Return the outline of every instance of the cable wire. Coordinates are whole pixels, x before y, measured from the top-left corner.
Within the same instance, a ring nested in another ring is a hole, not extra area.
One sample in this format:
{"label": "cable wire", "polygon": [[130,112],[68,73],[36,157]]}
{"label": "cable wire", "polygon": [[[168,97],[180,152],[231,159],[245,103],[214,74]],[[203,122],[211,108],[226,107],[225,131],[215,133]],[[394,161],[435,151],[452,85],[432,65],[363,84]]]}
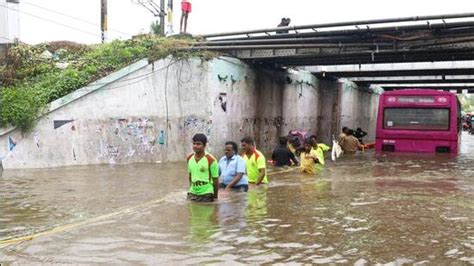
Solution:
{"label": "cable wire", "polygon": [[0,4],[0,7],[5,7],[3,8],[9,9],[14,11],[18,11],[20,13],[42,20],[58,25],[68,28],[76,30],[76,31],[91,35],[98,37],[101,37],[101,35],[83,30],[79,28],[65,24],[49,19],[39,16],[26,12],[3,5]]}
{"label": "cable wire", "polygon": [[[100,24],[94,23],[71,15],[57,11],[43,7],[42,7],[38,5],[23,1],[22,4],[26,4],[41,9],[54,13],[60,15],[77,20],[90,25],[95,26],[100,26]],[[112,31],[130,36],[132,36],[132,34],[124,32],[111,28],[108,29],[111,31]]]}
{"label": "cable wire", "polygon": [[0,40],[1,39],[9,41],[13,41],[11,39],[0,36]]}

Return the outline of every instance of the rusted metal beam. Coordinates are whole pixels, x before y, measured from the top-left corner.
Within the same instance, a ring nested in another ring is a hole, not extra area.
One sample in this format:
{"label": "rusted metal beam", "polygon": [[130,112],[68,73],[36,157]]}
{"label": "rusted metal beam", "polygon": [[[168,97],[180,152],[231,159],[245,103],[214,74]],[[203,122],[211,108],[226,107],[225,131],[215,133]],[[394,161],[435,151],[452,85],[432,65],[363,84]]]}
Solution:
{"label": "rusted metal beam", "polygon": [[[231,45],[235,46],[240,45],[253,45],[284,44],[302,44],[315,43],[320,44],[324,43],[341,44],[353,43],[354,41],[361,42],[370,42],[374,44],[393,44],[395,40],[387,41],[386,38],[382,40],[377,39],[378,35],[372,37],[374,38],[369,38],[366,36],[348,36],[343,35],[339,36],[317,37],[293,38],[271,39],[256,39],[234,40],[210,41],[201,41],[193,43],[193,46],[218,46]],[[420,41],[415,40],[411,41],[415,45],[423,44],[427,39],[432,40],[451,40],[452,38],[471,37],[474,35],[474,24],[473,27],[465,28],[464,27],[460,30],[455,32],[449,31],[438,31],[431,36]],[[431,33],[431,30],[425,30],[425,34]]]}
{"label": "rusted metal beam", "polygon": [[313,65],[326,65],[349,64],[368,64],[406,62],[418,62],[441,61],[451,61],[474,60],[474,48],[468,49],[424,49],[405,51],[380,51],[378,54],[371,51],[360,51],[344,53],[345,52],[329,54],[331,53],[319,54],[302,54],[282,56],[278,56],[268,55],[259,57],[251,56],[247,57],[247,59],[264,63],[269,63],[289,66],[302,65],[308,66]]}
{"label": "rusted metal beam", "polygon": [[451,14],[441,15],[421,16],[410,17],[392,18],[386,19],[364,20],[343,22],[329,23],[318,24],[297,26],[281,27],[272,28],[266,29],[262,29],[242,31],[228,32],[212,34],[205,34],[201,36],[205,38],[222,37],[240,35],[244,35],[260,33],[265,33],[281,31],[302,30],[307,29],[312,30],[324,28],[328,28],[337,27],[369,25],[378,24],[390,23],[405,22],[414,22],[419,21],[447,19],[464,18],[474,17],[474,13],[464,13],[460,14]]}
{"label": "rusted metal beam", "polygon": [[437,89],[450,90],[461,90],[474,89],[474,85],[468,86],[405,86],[402,85],[398,86],[380,86],[385,90],[403,89],[407,89],[411,88],[416,89],[432,89],[439,90]]}
{"label": "rusted metal beam", "polygon": [[319,37],[344,36],[373,36],[380,33],[389,34],[399,34],[423,30],[434,31],[443,31],[443,30],[467,28],[474,26],[474,21],[463,21],[461,22],[451,22],[447,24],[441,23],[436,23],[429,25],[424,24],[422,25],[412,25],[383,27],[366,29],[365,28],[355,29],[347,29],[313,32],[301,32],[297,34],[285,34],[265,35],[230,38],[218,40],[211,40],[214,41],[247,40],[278,39],[298,38]]}
{"label": "rusted metal beam", "polygon": [[444,76],[467,75],[474,75],[474,68],[444,68],[442,69],[421,69],[399,70],[381,70],[359,71],[330,71],[312,72],[317,76],[329,76],[342,78],[371,77],[375,78],[380,77],[392,77],[415,76]]}
{"label": "rusted metal beam", "polygon": [[373,85],[394,84],[443,84],[470,83],[474,83],[474,78],[468,79],[425,79],[421,78],[419,79],[399,79],[395,80],[391,79],[385,79],[363,80],[364,81],[356,80],[351,80],[354,82],[360,85],[368,85],[375,84]]}
{"label": "rusted metal beam", "polygon": [[398,50],[380,50],[376,52],[372,50],[361,50],[347,51],[329,50],[320,50],[316,53],[299,53],[283,56],[274,56],[252,57],[252,59],[277,61],[296,60],[306,60],[318,59],[355,58],[362,58],[364,59],[368,57],[374,61],[376,58],[380,58],[394,56],[399,57],[402,62],[404,58],[413,57],[448,56],[455,55],[474,54],[474,48],[437,48],[435,49],[418,49],[406,50],[402,49]]}
{"label": "rusted metal beam", "polygon": [[[474,21],[470,19],[444,21],[445,19],[460,18],[474,18],[474,13],[375,20],[331,23],[291,27],[282,27],[262,30],[246,31],[209,35],[203,36],[214,40],[196,42],[190,47],[180,49],[197,50],[210,50],[219,51],[252,63],[278,67],[287,66],[332,65],[359,64],[376,64],[380,63],[454,61],[474,60]],[[394,24],[400,22],[419,21],[424,20],[430,23],[412,23]],[[276,34],[276,31],[296,31],[296,33]],[[379,24],[377,27],[359,27],[357,26]],[[434,19],[443,20],[442,22],[431,23]],[[250,36],[257,33],[259,36]]]}

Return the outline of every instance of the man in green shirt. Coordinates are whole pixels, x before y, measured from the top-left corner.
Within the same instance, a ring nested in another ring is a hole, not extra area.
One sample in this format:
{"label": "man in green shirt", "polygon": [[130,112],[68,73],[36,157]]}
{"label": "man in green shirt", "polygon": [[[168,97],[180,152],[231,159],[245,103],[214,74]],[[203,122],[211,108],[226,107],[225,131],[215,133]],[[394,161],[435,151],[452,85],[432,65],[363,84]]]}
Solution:
{"label": "man in green shirt", "polygon": [[241,140],[241,145],[243,153],[242,156],[246,164],[247,175],[249,184],[254,184],[258,186],[263,183],[268,183],[268,179],[266,171],[266,161],[264,155],[259,151],[255,148],[253,139],[249,137],[246,137]]}
{"label": "man in green shirt", "polygon": [[188,169],[190,186],[188,194],[188,199],[193,201],[204,202],[211,202],[218,198],[218,186],[219,168],[218,163],[215,157],[205,151],[205,149],[207,142],[207,137],[203,134],[197,134],[192,137],[193,143],[193,151],[195,152],[187,157],[187,167]]}

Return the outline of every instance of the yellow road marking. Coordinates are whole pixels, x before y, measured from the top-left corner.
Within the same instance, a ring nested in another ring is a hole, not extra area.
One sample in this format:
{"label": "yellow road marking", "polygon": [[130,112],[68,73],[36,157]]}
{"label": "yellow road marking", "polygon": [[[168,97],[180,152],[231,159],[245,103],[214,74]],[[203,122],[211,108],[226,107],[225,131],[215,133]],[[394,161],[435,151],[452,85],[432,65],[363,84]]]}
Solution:
{"label": "yellow road marking", "polygon": [[107,219],[108,218],[129,212],[133,211],[137,209],[152,205],[158,203],[163,202],[168,197],[166,197],[155,200],[134,206],[122,209],[118,211],[111,213],[99,216],[74,223],[63,225],[52,229],[37,233],[20,237],[16,237],[0,240],[0,245],[9,244],[26,241],[41,236],[49,235],[55,233],[62,232],[71,229],[86,225],[91,223]]}
{"label": "yellow road marking", "polygon": [[[27,241],[38,237],[66,231],[95,222],[104,220],[108,218],[126,213],[131,212],[137,209],[149,206],[165,201],[167,197],[166,197],[144,203],[134,206],[122,209],[118,211],[77,222],[60,226],[41,232],[33,234],[22,236],[15,236],[0,240],[0,246],[4,247],[11,244]],[[287,169],[268,173],[268,175],[272,175],[277,174],[290,172],[294,170],[294,168]]]}

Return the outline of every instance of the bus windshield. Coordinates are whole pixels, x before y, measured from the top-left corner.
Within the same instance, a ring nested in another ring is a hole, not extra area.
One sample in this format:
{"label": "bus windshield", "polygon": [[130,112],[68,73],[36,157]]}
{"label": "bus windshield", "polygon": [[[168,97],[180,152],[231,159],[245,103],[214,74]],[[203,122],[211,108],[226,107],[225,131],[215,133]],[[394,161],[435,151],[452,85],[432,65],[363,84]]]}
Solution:
{"label": "bus windshield", "polygon": [[386,129],[413,130],[449,130],[450,112],[448,108],[384,108],[384,123],[383,128]]}

